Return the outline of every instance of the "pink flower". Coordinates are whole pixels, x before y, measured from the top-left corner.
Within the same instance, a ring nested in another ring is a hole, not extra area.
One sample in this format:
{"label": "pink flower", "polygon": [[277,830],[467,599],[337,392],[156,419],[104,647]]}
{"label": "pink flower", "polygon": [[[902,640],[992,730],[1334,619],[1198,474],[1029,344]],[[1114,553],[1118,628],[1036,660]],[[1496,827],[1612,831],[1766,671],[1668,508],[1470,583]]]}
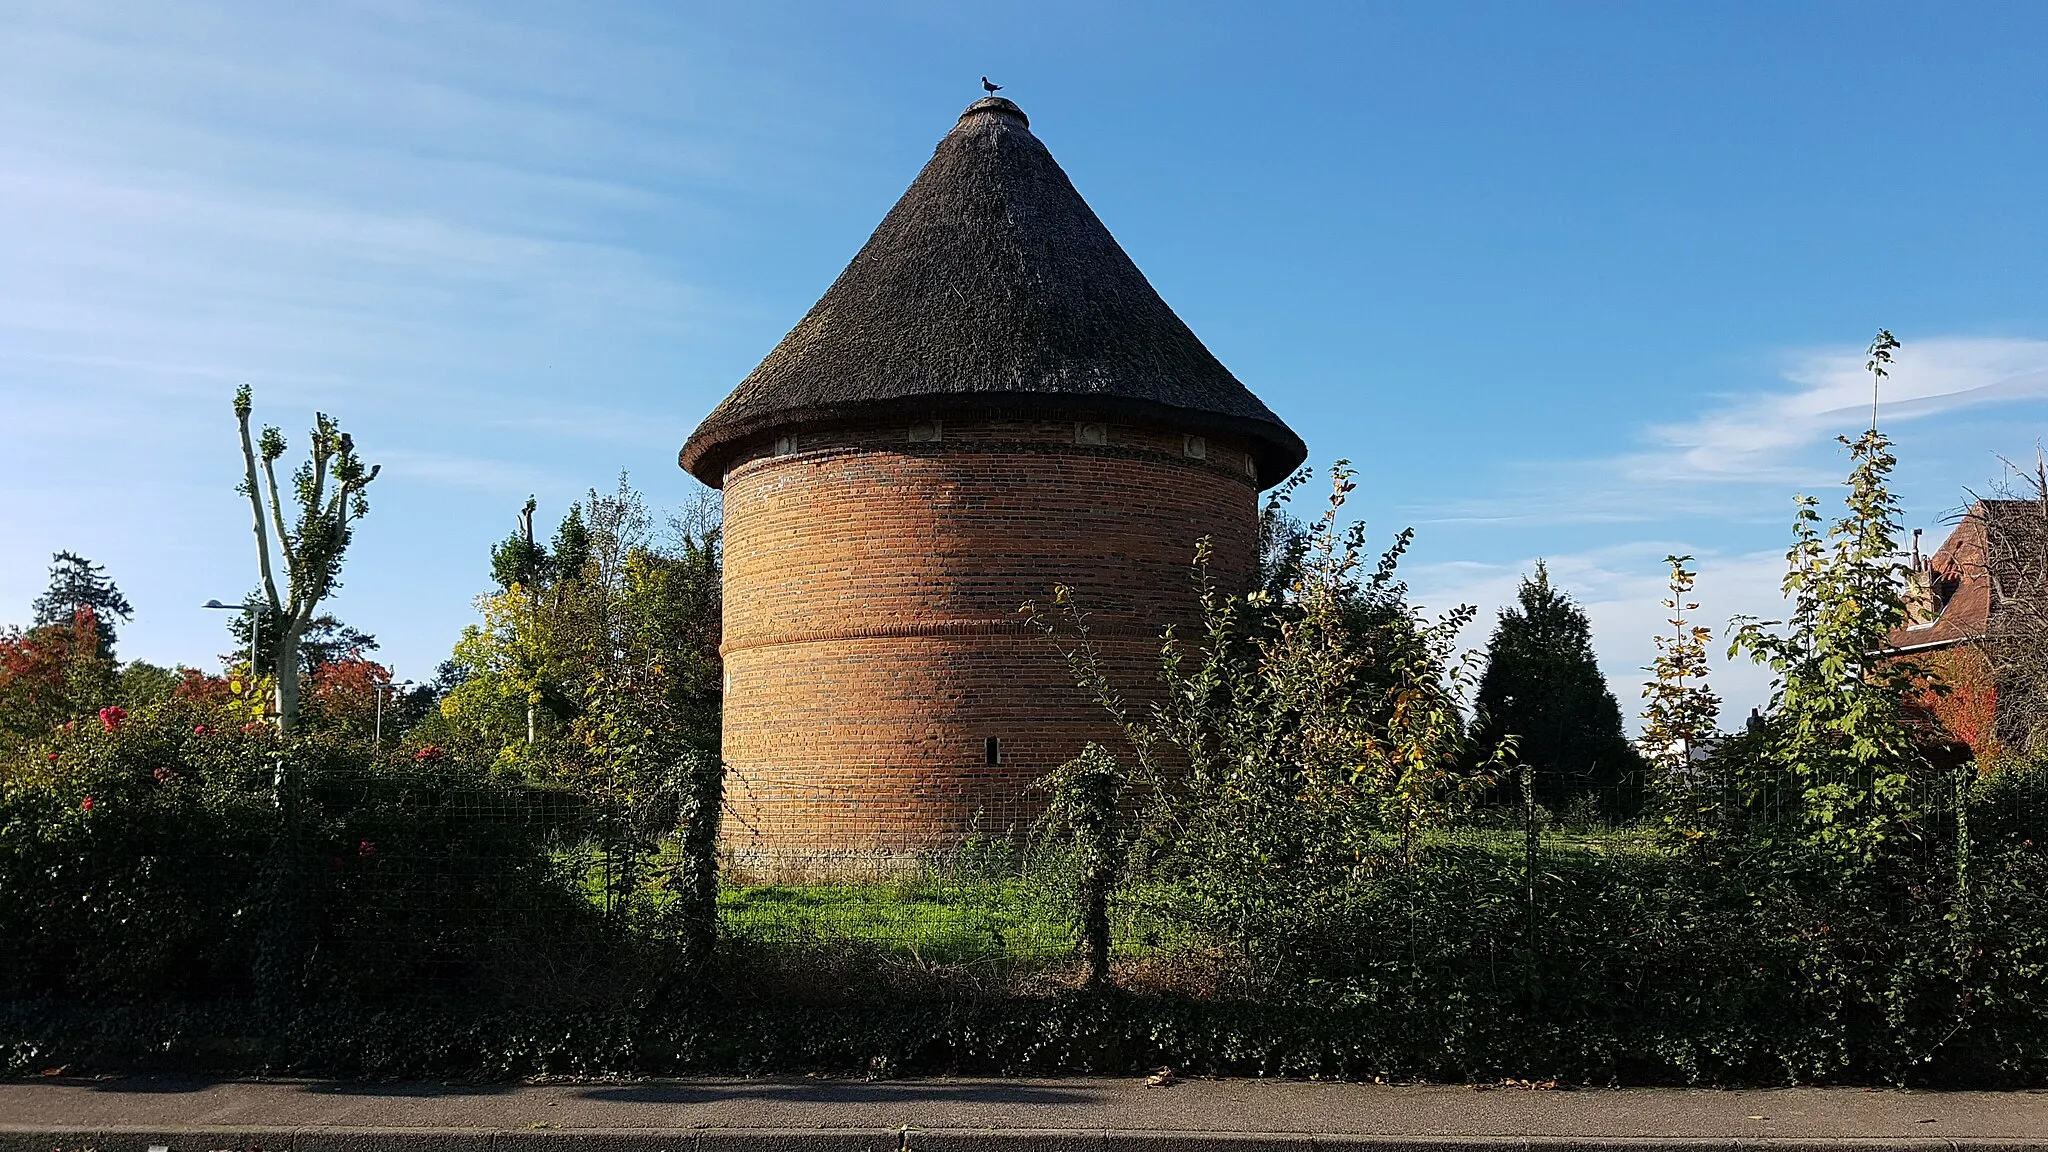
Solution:
{"label": "pink flower", "polygon": [[192,730],[195,735],[203,735],[207,734],[207,728],[203,725],[198,725]]}
{"label": "pink flower", "polygon": [[161,784],[167,783],[174,779],[175,775],[171,770],[163,767],[158,767],[153,771],[154,778]]}
{"label": "pink flower", "polygon": [[105,730],[110,733],[116,731],[127,716],[126,710],[117,705],[102,708],[99,712],[99,718]]}
{"label": "pink flower", "polygon": [[376,850],[374,845],[371,841],[364,840],[359,843],[358,856],[366,858],[374,854]]}
{"label": "pink flower", "polygon": [[90,796],[85,796],[80,804],[83,811],[89,812],[93,810],[95,805],[94,797]]}
{"label": "pink flower", "polygon": [[47,760],[52,763],[58,762],[59,754],[55,752],[48,753]]}
{"label": "pink flower", "polygon": [[412,755],[414,760],[420,762],[430,762],[440,760],[445,752],[437,745],[429,745],[420,749]]}

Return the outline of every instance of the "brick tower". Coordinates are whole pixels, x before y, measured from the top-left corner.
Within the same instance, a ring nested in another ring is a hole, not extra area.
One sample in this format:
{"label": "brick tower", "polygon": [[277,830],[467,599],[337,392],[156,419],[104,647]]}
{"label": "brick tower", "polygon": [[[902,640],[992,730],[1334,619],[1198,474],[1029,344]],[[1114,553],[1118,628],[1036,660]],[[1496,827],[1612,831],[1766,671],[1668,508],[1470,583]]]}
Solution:
{"label": "brick tower", "polygon": [[1121,737],[1018,608],[1067,583],[1088,611],[1104,661],[1128,692],[1154,684],[1160,629],[1196,616],[1189,566],[1199,538],[1214,540],[1213,572],[1225,582],[1246,577],[1255,565],[1258,491],[1286,477],[1307,455],[1303,442],[1223,366],[1165,304],[1079,195],[1011,100],[987,97],[968,107],[900,201],[812,310],[703,422],[680,451],[680,466],[724,493],[727,841],[744,859],[831,851],[897,854],[1025,828],[1039,807],[1027,785],[1095,739],[1117,748]]}

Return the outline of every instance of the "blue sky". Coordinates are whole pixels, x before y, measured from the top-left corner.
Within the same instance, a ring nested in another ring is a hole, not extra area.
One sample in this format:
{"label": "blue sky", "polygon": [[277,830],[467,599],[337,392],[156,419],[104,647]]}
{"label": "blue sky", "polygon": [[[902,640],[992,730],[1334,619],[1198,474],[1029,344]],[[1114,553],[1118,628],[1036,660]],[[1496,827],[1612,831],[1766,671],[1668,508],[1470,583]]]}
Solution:
{"label": "blue sky", "polygon": [[[1422,602],[1498,604],[1537,556],[1591,609],[1603,660],[1631,712],[1667,551],[1699,554],[1708,615],[1771,611],[1794,491],[1830,492],[1844,468],[1832,438],[1868,422],[1861,345],[1882,325],[1905,341],[1886,407],[1911,522],[1931,529],[1999,475],[1998,455],[2031,458],[2048,422],[2048,6],[1839,4],[758,4],[110,3],[6,0],[0,69],[0,621],[23,621],[54,549],[103,561],[138,608],[123,655],[203,664],[228,647],[218,617],[195,606],[253,583],[229,399],[241,380],[300,447],[315,408],[335,414],[383,470],[333,609],[378,637],[402,676],[431,672],[488,586],[487,550],[531,491],[548,517],[623,469],[660,504],[691,497],[673,454],[695,423],[805,311],[907,185],[985,73],[1007,86],[1085,196],[1174,307],[1233,370],[1309,440],[1315,463],[1348,456],[1362,469],[1354,507],[1379,538],[1417,526],[1409,574]],[[1763,682],[1739,667],[1722,679],[1734,707],[1759,700]]]}

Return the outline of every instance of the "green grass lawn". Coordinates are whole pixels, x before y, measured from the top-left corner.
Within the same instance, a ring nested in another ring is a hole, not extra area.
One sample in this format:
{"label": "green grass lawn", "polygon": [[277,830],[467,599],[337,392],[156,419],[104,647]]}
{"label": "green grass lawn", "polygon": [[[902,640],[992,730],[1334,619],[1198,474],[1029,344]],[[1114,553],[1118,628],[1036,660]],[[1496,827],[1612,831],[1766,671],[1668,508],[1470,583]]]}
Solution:
{"label": "green grass lawn", "polygon": [[846,942],[873,945],[931,962],[955,963],[979,960],[1051,961],[1071,954],[1073,937],[1067,923],[1041,889],[1022,880],[954,885],[930,883],[900,884],[892,883],[746,886],[725,888],[719,899],[724,931],[764,942]]}
{"label": "green grass lawn", "polygon": [[[1072,912],[1044,879],[941,868],[895,879],[826,883],[726,883],[719,897],[722,930],[728,935],[767,944],[842,945],[878,948],[890,954],[928,964],[1007,963],[1056,963],[1074,955]],[[1552,828],[1538,841],[1546,871],[1575,856],[1586,861],[1663,852],[1653,835],[1635,830],[1569,830]],[[1422,836],[1421,849],[1485,854],[1505,873],[1520,874],[1528,844],[1522,832],[1512,829],[1465,828],[1433,831]],[[1126,903],[1118,917],[1118,954],[1132,956],[1170,947],[1168,925],[1131,923],[1134,907]],[[600,869],[584,873],[589,896],[600,901],[605,887]],[[641,895],[660,902],[668,895],[657,887]]]}

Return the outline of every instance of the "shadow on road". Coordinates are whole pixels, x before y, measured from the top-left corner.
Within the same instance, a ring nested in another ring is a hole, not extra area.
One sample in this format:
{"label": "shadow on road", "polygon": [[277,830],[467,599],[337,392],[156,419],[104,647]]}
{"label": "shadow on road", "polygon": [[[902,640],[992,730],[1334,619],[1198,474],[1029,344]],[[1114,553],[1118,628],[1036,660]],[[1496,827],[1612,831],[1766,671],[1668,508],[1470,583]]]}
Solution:
{"label": "shadow on road", "polygon": [[1079,1105],[1099,1102],[1102,1094],[1086,1090],[999,1082],[934,1083],[926,1082],[836,1082],[807,1079],[678,1083],[664,1082],[592,1088],[578,1094],[588,1099],[648,1103],[701,1104],[732,1100],[774,1100],[818,1104],[880,1103],[939,1100],[972,1103],[1035,1105]]}
{"label": "shadow on road", "polygon": [[378,1084],[336,1081],[324,1081],[304,1085],[300,1090],[311,1094],[401,1098],[451,1098],[506,1095],[520,1090],[524,1085],[517,1083],[395,1083]]}

